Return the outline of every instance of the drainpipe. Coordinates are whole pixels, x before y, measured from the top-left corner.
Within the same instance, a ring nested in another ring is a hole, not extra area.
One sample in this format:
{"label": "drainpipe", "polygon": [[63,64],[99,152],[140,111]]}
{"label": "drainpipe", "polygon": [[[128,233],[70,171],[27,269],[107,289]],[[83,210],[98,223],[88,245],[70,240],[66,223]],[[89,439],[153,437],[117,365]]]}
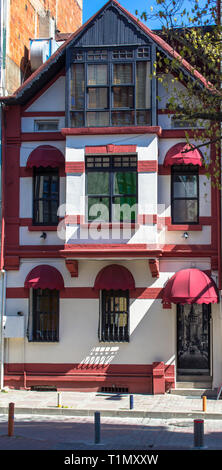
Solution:
{"label": "drainpipe", "polygon": [[5,207],[4,203],[5,197],[5,158],[5,134],[3,125],[4,121],[3,110],[3,106],[0,102],[0,168],[1,172],[0,185],[0,220],[1,224],[0,237],[0,269],[1,289],[0,312],[0,389],[3,389],[4,383],[4,326],[3,322],[5,314],[6,308],[6,272],[4,269],[4,252],[5,230]]}
{"label": "drainpipe", "polygon": [[2,286],[1,293],[1,304],[0,325],[0,389],[1,391],[4,387],[4,321],[6,302],[6,272],[5,270],[1,270],[1,288]]}
{"label": "drainpipe", "polygon": [[[2,390],[4,386],[4,334],[3,336],[4,328],[4,321],[6,301],[6,272],[4,269],[4,250],[5,228],[4,200],[4,168],[3,155],[4,155],[2,143],[2,106],[0,103],[0,168],[1,172],[0,187],[0,219],[1,223],[0,240],[0,268],[1,290],[0,317],[0,390]],[[4,146],[4,140],[3,143]]]}

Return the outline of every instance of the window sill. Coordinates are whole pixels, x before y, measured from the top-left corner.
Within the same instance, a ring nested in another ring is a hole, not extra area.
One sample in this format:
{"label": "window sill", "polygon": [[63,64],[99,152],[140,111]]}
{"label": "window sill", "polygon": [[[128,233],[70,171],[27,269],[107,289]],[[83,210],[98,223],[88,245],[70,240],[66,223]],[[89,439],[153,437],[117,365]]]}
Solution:
{"label": "window sill", "polygon": [[133,229],[137,229],[141,226],[140,225],[139,223],[127,223],[129,222],[123,223],[109,223],[103,222],[105,223],[100,223],[97,221],[98,222],[82,223],[79,225],[83,228],[96,228],[97,230],[106,229],[119,229],[117,228],[124,229],[129,228]]}
{"label": "window sill", "polygon": [[202,227],[204,227],[200,224],[194,225],[185,224],[187,225],[171,224],[167,224],[167,230],[170,231],[202,231]]}
{"label": "window sill", "polygon": [[59,340],[52,340],[54,341],[48,340],[39,340],[33,339],[35,340],[31,339],[28,339],[28,342],[33,343],[39,343],[37,344],[41,343],[45,343],[50,344],[59,343]]}
{"label": "window sill", "polygon": [[53,226],[49,226],[41,225],[42,226],[35,225],[37,226],[33,225],[29,225],[28,227],[28,231],[32,231],[30,232],[37,231],[57,231],[58,225]]}

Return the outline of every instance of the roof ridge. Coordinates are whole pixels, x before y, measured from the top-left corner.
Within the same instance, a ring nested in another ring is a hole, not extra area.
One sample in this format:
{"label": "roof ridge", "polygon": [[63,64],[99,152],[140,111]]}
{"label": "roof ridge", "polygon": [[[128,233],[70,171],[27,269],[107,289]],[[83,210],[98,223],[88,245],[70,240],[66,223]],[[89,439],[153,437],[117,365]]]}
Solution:
{"label": "roof ridge", "polygon": [[103,6],[82,25],[73,33],[70,34],[70,35],[65,41],[52,55],[49,59],[45,62],[34,72],[27,79],[13,94],[4,97],[0,97],[0,101],[6,101],[13,98],[15,99],[19,97],[20,92],[26,88],[36,77],[40,76],[43,71],[53,63],[54,59],[58,56],[63,53],[66,48],[98,15],[110,5],[113,4],[133,21],[143,32],[163,50],[167,53],[173,58],[177,59],[184,68],[206,87],[209,88],[213,86],[207,81],[205,77],[184,59],[180,55],[177,51],[164,40],[155,33],[136,17],[127,10],[116,0],[108,0]]}

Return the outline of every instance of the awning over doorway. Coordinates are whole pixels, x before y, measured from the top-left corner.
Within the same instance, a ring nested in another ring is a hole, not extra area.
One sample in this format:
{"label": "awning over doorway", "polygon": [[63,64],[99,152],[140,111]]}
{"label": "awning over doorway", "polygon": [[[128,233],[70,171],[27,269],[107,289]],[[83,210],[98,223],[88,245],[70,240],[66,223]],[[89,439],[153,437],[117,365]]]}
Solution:
{"label": "awning over doorway", "polygon": [[48,145],[42,145],[33,150],[29,156],[27,163],[27,168],[40,167],[45,167],[43,168],[50,167],[55,168],[63,166],[65,163],[64,157],[62,153],[58,148]]}
{"label": "awning over doorway", "polygon": [[115,264],[113,264],[103,268],[98,274],[95,280],[94,288],[100,290],[130,290],[135,289],[135,282],[133,277],[129,270],[123,266]]}
{"label": "awning over doorway", "polygon": [[194,303],[201,304],[218,303],[218,292],[217,287],[213,279],[209,277],[206,273],[198,269],[194,268],[181,270],[172,276],[167,283],[164,289],[163,298],[163,302],[171,302],[177,304],[192,304]]}
{"label": "awning over doorway", "polygon": [[51,290],[55,289],[60,290],[64,288],[64,281],[62,276],[60,272],[54,267],[46,265],[39,265],[32,269],[27,276],[24,284],[25,288],[42,289],[51,289]]}
{"label": "awning over doorway", "polygon": [[169,149],[166,155],[163,163],[164,167],[175,165],[177,165],[186,164],[186,165],[190,164],[202,166],[202,156],[198,149],[193,148],[188,144],[184,142],[175,145]]}

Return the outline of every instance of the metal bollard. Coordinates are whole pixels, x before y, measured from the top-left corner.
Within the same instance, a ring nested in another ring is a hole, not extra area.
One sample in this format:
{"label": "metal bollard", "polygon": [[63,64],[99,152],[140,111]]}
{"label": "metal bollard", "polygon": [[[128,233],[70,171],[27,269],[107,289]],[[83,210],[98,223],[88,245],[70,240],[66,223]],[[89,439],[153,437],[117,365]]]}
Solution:
{"label": "metal bollard", "polygon": [[194,448],[199,449],[204,448],[204,420],[198,419],[196,420],[194,420]]}
{"label": "metal bollard", "polygon": [[95,444],[99,444],[100,442],[100,412],[95,412],[94,414],[95,422],[94,420],[95,436]]}
{"label": "metal bollard", "polygon": [[61,408],[62,399],[61,394],[62,393],[58,392],[57,397],[57,407]]}
{"label": "metal bollard", "polygon": [[14,403],[9,403],[8,416],[8,436],[11,437],[13,436],[14,432]]}
{"label": "metal bollard", "polygon": [[207,406],[207,397],[205,396],[202,397],[203,403],[203,412],[206,412]]}
{"label": "metal bollard", "polygon": [[134,405],[134,402],[133,397],[134,399],[133,395],[131,395],[129,396],[130,400],[129,401],[130,409],[133,409]]}

